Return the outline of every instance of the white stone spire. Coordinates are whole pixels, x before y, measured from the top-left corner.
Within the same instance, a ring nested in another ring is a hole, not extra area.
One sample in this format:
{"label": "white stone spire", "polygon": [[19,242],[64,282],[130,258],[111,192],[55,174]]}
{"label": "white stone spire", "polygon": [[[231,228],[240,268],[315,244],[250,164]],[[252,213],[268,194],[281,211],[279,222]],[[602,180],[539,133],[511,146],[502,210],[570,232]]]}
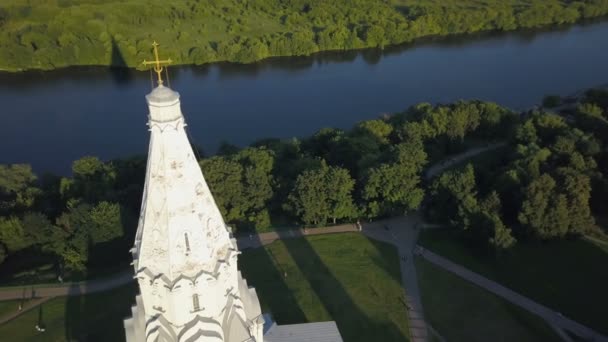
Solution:
{"label": "white stone spire", "polygon": [[249,288],[237,268],[238,248],[226,225],[207,185],[184,129],[185,123],[180,107],[179,94],[161,84],[145,97],[150,110],[148,127],[151,133],[145,184],[140,217],[133,252],[135,272],[141,293],[133,310],[133,318],[125,320],[128,341],[223,341],[236,342],[251,341],[262,342],[263,320],[257,295],[253,288]]}

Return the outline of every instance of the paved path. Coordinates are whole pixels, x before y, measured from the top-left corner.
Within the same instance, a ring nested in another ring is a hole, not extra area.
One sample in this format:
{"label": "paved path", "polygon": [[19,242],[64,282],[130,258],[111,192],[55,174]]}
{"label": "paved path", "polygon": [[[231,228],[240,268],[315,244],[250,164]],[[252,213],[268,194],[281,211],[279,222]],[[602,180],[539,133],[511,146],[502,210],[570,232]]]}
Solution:
{"label": "paved path", "polygon": [[117,274],[111,277],[102,279],[83,282],[41,287],[30,286],[26,287],[19,287],[19,286],[0,289],[0,300],[6,300],[32,298],[67,296],[76,296],[84,294],[94,293],[109,290],[126,284],[133,281],[133,271],[129,270]]}
{"label": "paved path", "polygon": [[411,341],[416,342],[424,342],[429,339],[424,314],[416,270],[413,257],[413,253],[418,236],[419,231],[418,227],[421,226],[421,221],[418,215],[408,215],[410,216],[396,218],[363,225],[363,233],[370,238],[390,243],[394,245],[398,248],[400,259],[400,267],[405,299],[408,312],[408,317],[411,335]]}
{"label": "paved path", "polygon": [[40,298],[32,299],[28,301],[22,306],[21,310],[19,310],[19,306],[15,304],[15,310],[0,317],[0,325],[8,322],[19,316],[24,313],[29,311],[33,309],[39,305],[44,303],[54,298],[55,297],[46,297]]}
{"label": "paved path", "polygon": [[241,236],[237,238],[237,244],[240,249],[255,248],[267,245],[277,240],[294,238],[298,238],[310,235],[319,235],[352,232],[357,232],[358,230],[355,224],[344,224],[336,226],[319,228],[301,229],[295,229],[278,231],[256,234],[252,234],[248,236]]}
{"label": "paved path", "polygon": [[551,309],[537,303],[497,283],[479,275],[457,264],[426,249],[420,254],[424,259],[469,281],[541,317],[546,320],[548,324],[569,331],[582,338],[589,341],[597,341],[608,342],[608,338],[581,324],[565,317]]}
{"label": "paved path", "polygon": [[466,151],[460,154],[449,157],[437,163],[426,170],[425,174],[425,178],[428,180],[433,178],[439,174],[443,171],[459,163],[476,155],[487,151],[496,149],[505,146],[507,142],[501,142],[492,144],[482,147],[474,148]]}

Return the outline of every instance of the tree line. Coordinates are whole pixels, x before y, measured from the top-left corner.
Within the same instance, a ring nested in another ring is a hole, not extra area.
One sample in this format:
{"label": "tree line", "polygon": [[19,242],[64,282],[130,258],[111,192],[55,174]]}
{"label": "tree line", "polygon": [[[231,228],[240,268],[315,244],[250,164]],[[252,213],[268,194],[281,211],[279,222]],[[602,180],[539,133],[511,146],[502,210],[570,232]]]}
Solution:
{"label": "tree line", "polygon": [[165,53],[178,64],[202,64],[222,61],[247,63],[273,56],[289,56],[308,55],[319,51],[369,48],[409,42],[422,37],[461,34],[483,31],[503,31],[571,23],[608,14],[608,0],[563,1],[557,0],[493,0],[489,1],[461,0],[430,1],[412,0],[302,0],[277,1],[267,0],[191,0],[168,2],[159,0],[100,1],[96,0],[16,0],[0,3],[0,70],[51,69],[75,65],[138,66],[142,60],[150,58],[150,44],[153,39],[161,42]]}
{"label": "tree line", "polygon": [[[224,143],[216,155],[200,159],[200,166],[225,220],[238,232],[263,231],[289,226],[319,226],[362,219],[372,220],[422,210],[431,221],[450,226],[475,248],[499,252],[507,249],[518,241],[555,239],[601,233],[593,218],[606,212],[608,157],[608,90],[590,90],[580,104],[559,115],[542,109],[518,113],[490,102],[466,101],[439,105],[419,104],[403,112],[359,123],[349,130],[325,128],[304,139],[262,139],[243,149]],[[104,162],[90,156],[74,161],[70,178],[51,175],[36,176],[28,164],[0,165],[0,261],[20,253],[44,253],[66,269],[81,270],[105,263],[128,259],[140,207],[146,162],[146,156]],[[453,166],[430,180],[423,175],[428,166],[460,152],[497,141],[505,142],[503,147],[478,156],[474,163]]]}

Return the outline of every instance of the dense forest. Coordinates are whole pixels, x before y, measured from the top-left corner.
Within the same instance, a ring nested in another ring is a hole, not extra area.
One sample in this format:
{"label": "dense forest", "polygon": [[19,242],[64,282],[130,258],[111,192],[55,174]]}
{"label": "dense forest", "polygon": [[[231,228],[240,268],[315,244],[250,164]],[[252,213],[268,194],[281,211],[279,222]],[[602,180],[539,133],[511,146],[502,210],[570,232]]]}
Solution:
{"label": "dense forest", "polygon": [[[492,103],[472,101],[441,105],[419,104],[401,113],[359,123],[349,131],[326,128],[307,138],[286,140],[263,139],[243,149],[224,143],[217,155],[200,159],[200,165],[225,219],[238,233],[305,225],[312,226],[400,215],[421,209],[431,221],[450,226],[474,248],[491,253],[505,251],[520,241],[574,238],[584,235],[604,235],[595,220],[605,220],[608,188],[608,90],[590,90],[577,102],[564,103],[556,98],[544,101],[558,107],[553,111],[541,109],[518,114]],[[36,176],[29,165],[0,165],[0,262],[33,253],[55,260],[62,270],[75,270],[126,261],[136,226],[143,186],[146,156],[104,162],[89,156],[73,162],[71,178],[48,175]],[[440,164],[456,153],[497,142],[498,148],[476,156],[466,164],[457,164],[432,177],[426,172],[431,164]]]}
{"label": "dense forest", "polygon": [[273,56],[307,55],[324,50],[343,50],[376,47],[409,42],[421,37],[468,33],[483,31],[503,31],[568,23],[608,15],[608,0],[587,0],[573,1],[551,0],[312,0],[183,0],[170,2],[157,0],[13,0],[0,2],[0,70],[51,69],[75,65],[136,66],[150,56],[150,44],[154,39],[163,45],[163,53],[169,56],[178,64],[200,64],[222,61],[247,63]]}

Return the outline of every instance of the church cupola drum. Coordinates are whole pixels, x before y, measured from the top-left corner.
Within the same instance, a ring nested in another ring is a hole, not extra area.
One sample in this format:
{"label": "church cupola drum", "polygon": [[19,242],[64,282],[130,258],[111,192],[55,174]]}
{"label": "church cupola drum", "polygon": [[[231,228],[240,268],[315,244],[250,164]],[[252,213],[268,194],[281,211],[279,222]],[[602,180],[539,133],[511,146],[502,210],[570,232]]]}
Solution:
{"label": "church cupola drum", "polygon": [[134,269],[140,292],[132,309],[132,317],[124,321],[127,342],[142,341],[193,341],[262,342],[264,321],[255,289],[249,287],[237,267],[238,249],[236,243],[224,221],[205,180],[184,128],[186,124],[181,111],[179,94],[163,84],[162,72],[171,61],[158,59],[158,44],[153,43],[155,61],[143,63],[152,66],[157,75],[158,85],[146,98],[149,108],[149,122],[150,140],[144,190],[138,227],[132,252]]}

